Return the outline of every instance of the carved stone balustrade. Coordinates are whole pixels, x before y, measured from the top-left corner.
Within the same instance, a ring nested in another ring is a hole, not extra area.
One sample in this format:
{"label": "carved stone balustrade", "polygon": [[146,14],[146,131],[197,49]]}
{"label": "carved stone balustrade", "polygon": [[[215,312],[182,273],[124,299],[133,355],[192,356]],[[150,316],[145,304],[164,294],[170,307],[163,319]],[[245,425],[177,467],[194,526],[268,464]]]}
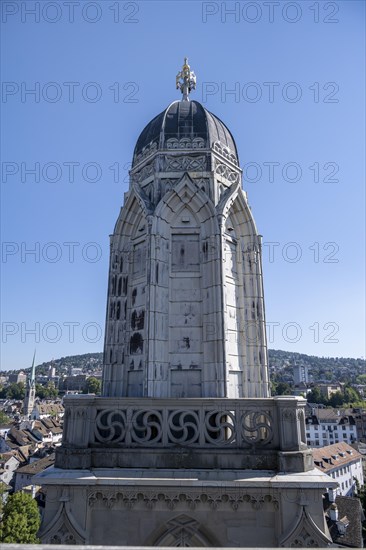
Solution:
{"label": "carved stone balustrade", "polygon": [[306,445],[304,408],[306,403],[304,399],[295,397],[283,397],[252,399],[197,398],[177,400],[150,398],[111,398],[86,396],[66,396],[63,443],[56,456],[56,466],[65,469],[124,467],[122,468],[203,468],[272,470],[286,472],[308,471],[313,468],[312,456]]}

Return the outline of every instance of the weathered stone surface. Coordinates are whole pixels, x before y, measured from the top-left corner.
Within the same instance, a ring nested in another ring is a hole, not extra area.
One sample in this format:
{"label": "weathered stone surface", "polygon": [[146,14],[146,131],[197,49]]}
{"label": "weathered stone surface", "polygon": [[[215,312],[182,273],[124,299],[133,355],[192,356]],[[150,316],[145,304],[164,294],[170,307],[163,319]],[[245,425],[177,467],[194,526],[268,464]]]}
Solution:
{"label": "weathered stone surface", "polygon": [[[317,470],[299,474],[276,475],[267,471],[240,470],[222,471],[217,470],[145,469],[123,469],[112,468],[80,471],[54,469],[45,471],[42,475],[42,483],[46,491],[48,501],[41,538],[44,543],[52,542],[66,535],[84,543],[109,545],[118,544],[150,546],[177,546],[184,534],[186,545],[228,547],[265,547],[292,546],[301,534],[304,546],[326,546],[331,542],[325,524],[322,505],[322,491],[325,485],[329,485],[329,478]],[[334,486],[336,482],[331,479],[330,484]]]}
{"label": "weathered stone surface", "polygon": [[[298,472],[313,469],[312,456],[306,445],[304,427],[304,414],[305,400],[297,397],[285,397],[254,399],[207,399],[194,397],[186,399],[128,398],[100,398],[93,396],[66,396],[65,401],[66,409],[63,444],[56,454],[56,466],[62,468],[111,467],[172,468],[170,467],[228,469],[243,468]],[[176,377],[177,393],[184,390],[199,393],[201,382],[200,370],[190,369],[188,379]],[[184,370],[177,370],[177,374],[184,374]]]}
{"label": "weathered stone surface", "polygon": [[235,142],[225,125],[196,102],[182,101],[172,105],[145,128],[136,145],[130,188],[112,235],[104,355],[103,398],[90,395],[66,397],[63,445],[56,452],[56,468],[47,469],[38,479],[46,493],[46,505],[40,536],[43,543],[64,544],[224,547],[328,546],[330,540],[323,512],[322,491],[338,483],[313,468],[312,454],[306,447],[304,411],[305,399],[292,397],[269,398],[269,389],[260,239],[241,182],[241,176]]}
{"label": "weathered stone surface", "polygon": [[236,151],[216,140],[211,146],[206,144],[207,155],[191,150],[201,149],[206,141],[196,137],[172,138],[167,139],[169,151],[162,151],[158,143],[146,145],[135,157],[135,163],[131,171],[131,185],[111,238],[111,253],[104,362],[103,395],[127,397],[265,397],[269,395],[261,258],[261,241],[241,186],[241,171],[238,166]]}

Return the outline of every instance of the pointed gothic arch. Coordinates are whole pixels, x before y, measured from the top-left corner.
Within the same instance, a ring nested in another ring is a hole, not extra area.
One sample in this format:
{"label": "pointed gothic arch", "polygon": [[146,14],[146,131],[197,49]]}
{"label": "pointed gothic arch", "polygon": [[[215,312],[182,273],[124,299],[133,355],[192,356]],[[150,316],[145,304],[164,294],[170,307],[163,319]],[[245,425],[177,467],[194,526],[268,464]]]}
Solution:
{"label": "pointed gothic arch", "polygon": [[304,506],[300,506],[300,512],[286,533],[284,533],[280,539],[279,546],[282,547],[292,548],[301,547],[320,547],[329,546],[332,542],[331,538],[326,535],[316,524]]}
{"label": "pointed gothic arch", "polygon": [[256,225],[243,191],[239,185],[233,185],[229,192],[223,196],[216,208],[218,213],[224,217],[224,219],[230,216],[238,229],[238,233],[242,238],[253,239],[258,235]]}
{"label": "pointed gothic arch", "polygon": [[221,546],[214,542],[213,538],[199,522],[186,514],[182,514],[168,521],[163,527],[159,527],[149,539],[146,545],[151,545],[157,547],[206,547]]}
{"label": "pointed gothic arch", "polygon": [[[45,529],[41,529],[39,535],[43,543],[50,544],[54,544],[81,545],[85,544],[87,537],[87,533],[78,523],[71,510],[69,500],[61,500],[58,510],[52,519]],[[66,489],[63,489],[62,498],[66,499],[70,498]]]}
{"label": "pointed gothic arch", "polygon": [[147,220],[148,215],[151,213],[151,206],[147,198],[143,197],[144,192],[135,185],[134,185],[129,192],[124,205],[116,222],[114,230],[114,236],[124,237],[127,238],[132,236],[133,231],[141,222],[141,220]]}
{"label": "pointed gothic arch", "polygon": [[171,190],[166,193],[157,206],[154,215],[154,219],[152,228],[152,232],[156,234],[163,234],[163,231],[167,226],[171,227],[175,222],[180,213],[184,208],[188,208],[192,213],[197,223],[201,228],[203,238],[218,232],[218,228],[216,223],[215,210],[213,203],[194,181],[191,178],[187,171]]}

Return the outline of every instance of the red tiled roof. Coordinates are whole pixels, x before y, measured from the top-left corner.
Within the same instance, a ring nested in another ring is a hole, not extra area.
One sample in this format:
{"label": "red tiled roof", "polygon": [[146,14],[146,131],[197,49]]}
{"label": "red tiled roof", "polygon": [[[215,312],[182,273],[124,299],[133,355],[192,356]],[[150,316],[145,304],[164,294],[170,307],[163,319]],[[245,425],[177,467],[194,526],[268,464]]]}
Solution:
{"label": "red tiled roof", "polygon": [[362,458],[361,454],[345,442],[340,442],[335,444],[313,449],[313,455],[315,466],[325,472],[341,467]]}

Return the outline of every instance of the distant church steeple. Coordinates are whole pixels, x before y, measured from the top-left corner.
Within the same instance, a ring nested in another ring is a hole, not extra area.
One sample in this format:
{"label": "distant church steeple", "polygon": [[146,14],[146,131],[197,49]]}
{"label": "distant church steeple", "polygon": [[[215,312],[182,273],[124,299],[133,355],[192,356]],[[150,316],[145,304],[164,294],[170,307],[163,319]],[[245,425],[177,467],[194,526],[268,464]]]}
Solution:
{"label": "distant church steeple", "polygon": [[36,387],[35,380],[35,356],[36,352],[34,350],[34,353],[30,377],[28,377],[27,382],[26,393],[24,401],[24,414],[28,417],[30,416],[34,407]]}

